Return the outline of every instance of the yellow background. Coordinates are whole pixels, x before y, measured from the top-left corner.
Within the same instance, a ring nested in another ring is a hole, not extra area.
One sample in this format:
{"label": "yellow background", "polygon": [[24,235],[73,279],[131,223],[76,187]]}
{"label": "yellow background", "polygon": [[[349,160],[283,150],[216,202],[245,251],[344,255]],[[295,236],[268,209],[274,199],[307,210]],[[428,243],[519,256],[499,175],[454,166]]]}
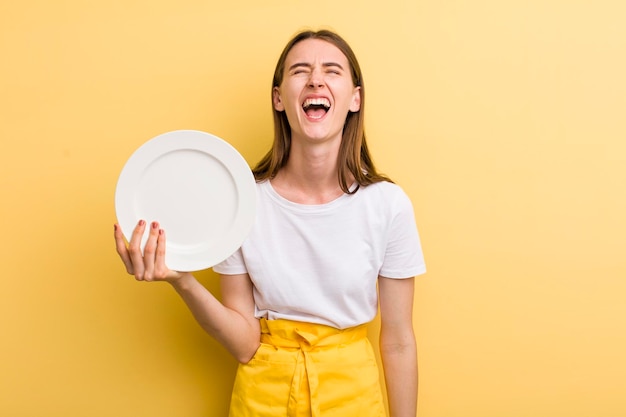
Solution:
{"label": "yellow background", "polygon": [[[74,416],[224,416],[236,363],[195,324],[183,304],[166,284],[140,284],[125,274],[113,248],[114,194],[117,177],[128,156],[145,141],[169,129],[203,129],[229,140],[252,165],[267,149],[271,141],[270,82],[275,61],[287,38],[303,27],[333,27],[353,45],[365,73],[367,96],[367,132],[376,163],[408,192],[414,203],[429,272],[417,281],[415,319],[421,366],[420,415],[426,417],[626,416],[626,23],[626,3],[618,0],[529,0],[306,1],[23,0],[0,4],[0,223],[2,264],[0,290],[0,415],[13,417]],[[205,271],[198,276],[212,291],[219,291],[214,274]]]}

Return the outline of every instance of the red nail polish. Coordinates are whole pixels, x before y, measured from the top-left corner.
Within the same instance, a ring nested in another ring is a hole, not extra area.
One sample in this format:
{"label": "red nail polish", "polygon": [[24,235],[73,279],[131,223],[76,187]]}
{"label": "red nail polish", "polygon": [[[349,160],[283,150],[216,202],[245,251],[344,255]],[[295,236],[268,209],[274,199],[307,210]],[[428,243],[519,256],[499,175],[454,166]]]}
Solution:
{"label": "red nail polish", "polygon": [[118,227],[117,224],[114,224],[114,231],[117,231]]}
{"label": "red nail polish", "polygon": [[163,229],[159,229],[159,235],[163,235],[164,231]]}
{"label": "red nail polish", "polygon": [[144,220],[140,220],[138,224],[139,226],[143,226],[145,225],[145,221]]}
{"label": "red nail polish", "polygon": [[158,225],[157,222],[153,222],[152,221],[151,226],[153,229],[157,229]]}

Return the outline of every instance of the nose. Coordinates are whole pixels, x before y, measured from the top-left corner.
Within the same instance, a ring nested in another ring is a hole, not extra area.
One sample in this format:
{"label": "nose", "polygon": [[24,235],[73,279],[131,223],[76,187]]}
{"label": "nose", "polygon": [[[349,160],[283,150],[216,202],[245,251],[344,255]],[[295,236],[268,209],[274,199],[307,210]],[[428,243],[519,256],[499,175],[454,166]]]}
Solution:
{"label": "nose", "polygon": [[318,68],[313,68],[310,74],[308,85],[308,86],[312,88],[318,88],[324,86],[324,80],[322,71]]}

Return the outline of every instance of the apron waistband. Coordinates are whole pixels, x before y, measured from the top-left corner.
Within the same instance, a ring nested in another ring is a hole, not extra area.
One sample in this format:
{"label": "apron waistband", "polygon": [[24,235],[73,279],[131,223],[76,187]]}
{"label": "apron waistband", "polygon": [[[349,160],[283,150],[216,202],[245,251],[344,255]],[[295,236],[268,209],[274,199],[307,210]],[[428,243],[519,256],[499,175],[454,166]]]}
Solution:
{"label": "apron waistband", "polygon": [[269,320],[262,318],[260,319],[261,329],[261,342],[270,344],[279,347],[301,348],[304,350],[310,350],[314,348],[332,346],[350,343],[367,337],[367,324],[363,324],[358,326],[344,329],[338,329],[321,324],[295,321],[282,319],[276,320]]}

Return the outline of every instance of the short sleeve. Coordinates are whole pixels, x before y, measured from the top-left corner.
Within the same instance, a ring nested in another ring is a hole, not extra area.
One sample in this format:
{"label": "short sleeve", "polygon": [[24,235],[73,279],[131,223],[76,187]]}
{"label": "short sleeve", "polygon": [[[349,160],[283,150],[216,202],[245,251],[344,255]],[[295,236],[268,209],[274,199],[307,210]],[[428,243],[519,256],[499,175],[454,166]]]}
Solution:
{"label": "short sleeve", "polygon": [[379,272],[380,275],[387,278],[408,278],[425,273],[426,269],[420,239],[417,228],[412,204],[409,198],[401,189],[393,200],[391,220],[384,256],[384,260]]}
{"label": "short sleeve", "polygon": [[243,253],[240,247],[236,252],[220,263],[212,267],[213,271],[219,274],[230,275],[234,275],[243,274],[248,272],[244,262]]}

